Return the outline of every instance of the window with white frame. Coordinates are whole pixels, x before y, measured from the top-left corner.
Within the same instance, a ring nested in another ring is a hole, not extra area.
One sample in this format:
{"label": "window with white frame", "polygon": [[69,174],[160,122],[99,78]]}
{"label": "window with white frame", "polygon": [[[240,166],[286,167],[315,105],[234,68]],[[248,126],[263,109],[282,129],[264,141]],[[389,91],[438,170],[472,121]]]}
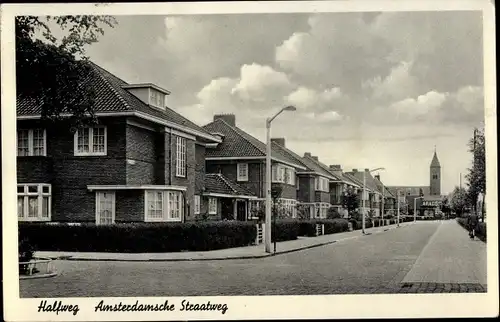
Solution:
{"label": "window with white frame", "polygon": [[329,192],[329,181],[327,178],[321,177],[316,177],[315,180],[315,190],[318,191]]}
{"label": "window with white frame", "polygon": [[238,163],[237,166],[237,181],[248,181],[248,163]]}
{"label": "window with white frame", "polygon": [[181,221],[183,213],[183,196],[181,191],[169,191],[147,190],[145,192],[145,221],[150,222],[179,221]]}
{"label": "window with white frame", "polygon": [[17,131],[17,156],[46,156],[46,129],[21,129]]}
{"label": "window with white frame", "polygon": [[178,136],[177,135],[176,142],[176,176],[181,177],[186,177],[186,139],[182,137]]}
{"label": "window with white frame", "polygon": [[154,89],[150,88],[150,105],[152,105],[156,107],[163,108],[165,107],[165,95],[162,93]]}
{"label": "window with white frame", "polygon": [[208,206],[208,210],[209,214],[217,214],[217,199],[212,197],[211,197],[207,200],[209,201]]}
{"label": "window with white frame", "polygon": [[106,155],[107,151],[107,128],[104,126],[97,126],[93,127],[86,127],[78,129],[75,133],[74,138],[74,154],[78,156],[79,155]]}
{"label": "window with white frame", "polygon": [[296,184],[295,177],[295,169],[290,167],[286,167],[280,164],[276,164],[272,166],[272,182],[277,183],[285,183],[290,185],[294,185]]}
{"label": "window with white frame", "polygon": [[50,221],[51,215],[51,184],[17,184],[18,210],[18,220],[23,221]]}
{"label": "window with white frame", "polygon": [[200,197],[199,195],[195,195],[194,198],[194,214],[200,214],[201,210]]}

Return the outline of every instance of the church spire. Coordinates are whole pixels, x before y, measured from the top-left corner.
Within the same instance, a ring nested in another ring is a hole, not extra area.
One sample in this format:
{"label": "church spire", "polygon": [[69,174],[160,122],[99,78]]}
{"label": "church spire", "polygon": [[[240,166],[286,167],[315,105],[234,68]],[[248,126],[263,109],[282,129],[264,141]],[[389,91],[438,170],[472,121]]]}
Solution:
{"label": "church spire", "polygon": [[434,146],[434,153],[433,158],[431,162],[431,167],[440,167],[440,163],[438,158],[437,155],[436,146]]}

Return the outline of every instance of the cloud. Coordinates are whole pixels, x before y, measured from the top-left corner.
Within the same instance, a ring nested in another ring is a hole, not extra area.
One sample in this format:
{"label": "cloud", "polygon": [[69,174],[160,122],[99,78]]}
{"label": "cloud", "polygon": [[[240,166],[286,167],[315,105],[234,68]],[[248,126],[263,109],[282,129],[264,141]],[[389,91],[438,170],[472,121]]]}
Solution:
{"label": "cloud", "polygon": [[439,93],[431,91],[423,95],[419,95],[416,99],[412,98],[408,98],[398,102],[394,103],[390,106],[391,109],[398,113],[404,114],[412,116],[419,115],[424,115],[435,111],[435,109],[440,108],[445,101],[447,97],[447,93]]}
{"label": "cloud", "polygon": [[359,90],[362,80],[374,77],[383,69],[388,68],[384,58],[388,51],[384,41],[372,32],[369,24],[365,22],[362,14],[352,13],[336,13],[334,18],[329,14],[314,14],[308,20],[309,30],[305,32],[295,32],[276,49],[276,62],[282,68],[295,74],[296,78],[307,84],[313,82],[324,87],[342,87],[349,92]]}
{"label": "cloud", "polygon": [[275,100],[281,97],[293,87],[285,73],[276,71],[268,66],[262,66],[254,63],[250,65],[246,64],[241,67],[240,79],[237,85],[232,89],[231,93],[239,95],[242,99],[252,101],[262,102],[268,99]]}
{"label": "cloud", "polygon": [[370,94],[372,99],[378,101],[397,101],[412,97],[418,93],[419,84],[418,83],[418,79],[414,76],[410,74],[412,63],[405,62],[404,61],[393,67],[387,77],[383,78],[379,76],[371,80],[365,82],[363,85]]}

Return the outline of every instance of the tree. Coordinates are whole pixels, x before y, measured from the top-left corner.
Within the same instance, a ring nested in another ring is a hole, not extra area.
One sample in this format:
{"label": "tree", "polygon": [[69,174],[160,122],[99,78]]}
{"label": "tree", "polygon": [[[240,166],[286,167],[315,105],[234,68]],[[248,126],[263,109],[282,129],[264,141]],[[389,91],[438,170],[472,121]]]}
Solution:
{"label": "tree", "polygon": [[[98,41],[98,36],[104,34],[103,26],[114,27],[117,23],[114,17],[106,16],[92,16],[78,15],[76,16],[46,16],[45,18],[32,16],[18,16],[15,20],[16,54],[16,74],[18,98],[24,100],[41,107],[42,119],[52,121],[63,120],[62,115],[68,113],[72,116],[64,119],[74,126],[78,126],[87,121],[94,122],[94,98],[93,85],[86,81],[91,69],[85,54],[85,46]],[[54,36],[51,28],[58,26],[65,34],[59,39]]]}
{"label": "tree", "polygon": [[468,199],[467,192],[464,188],[456,187],[452,193],[452,197],[450,202],[451,208],[459,217],[464,213],[467,207],[468,203]]}
{"label": "tree", "polygon": [[468,169],[466,176],[468,191],[468,203],[475,208],[480,193],[484,194],[486,190],[485,162],[485,140],[484,129],[474,129],[474,136],[468,141],[469,152],[471,152],[473,157],[472,163],[472,167]]}
{"label": "tree", "polygon": [[360,203],[360,199],[356,190],[351,187],[347,188],[342,197],[341,203],[343,207],[343,208],[347,209],[350,213],[357,209],[358,209]]}
{"label": "tree", "polygon": [[448,196],[445,196],[442,201],[441,206],[441,211],[448,217],[451,211],[450,202]]}

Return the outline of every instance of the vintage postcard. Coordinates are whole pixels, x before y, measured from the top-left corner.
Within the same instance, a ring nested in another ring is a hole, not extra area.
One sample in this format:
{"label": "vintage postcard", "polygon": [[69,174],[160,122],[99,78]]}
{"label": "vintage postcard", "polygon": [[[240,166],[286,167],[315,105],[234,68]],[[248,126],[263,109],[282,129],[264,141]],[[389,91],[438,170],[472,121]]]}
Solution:
{"label": "vintage postcard", "polygon": [[1,8],[2,189],[5,321],[46,321],[193,320],[460,317],[492,317],[498,315],[498,276],[495,21],[492,1],[351,1],[40,4],[5,4]]}

